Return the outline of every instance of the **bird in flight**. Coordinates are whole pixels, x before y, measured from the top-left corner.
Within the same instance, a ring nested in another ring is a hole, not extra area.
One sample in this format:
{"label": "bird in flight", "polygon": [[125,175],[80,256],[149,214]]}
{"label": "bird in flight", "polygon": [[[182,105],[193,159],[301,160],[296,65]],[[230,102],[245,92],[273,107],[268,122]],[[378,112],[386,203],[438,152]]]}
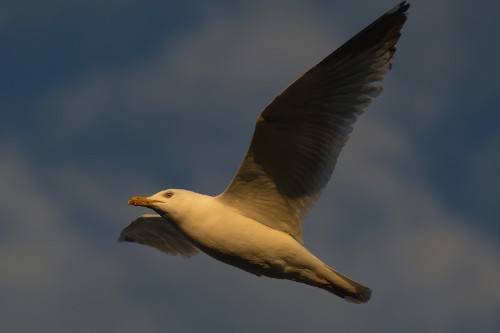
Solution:
{"label": "bird in flight", "polygon": [[239,169],[226,190],[218,196],[209,196],[185,190],[168,189],[148,197],[132,197],[127,203],[131,205],[147,207],[158,213],[141,215],[121,232],[119,241],[134,242],[151,246],[169,254],[189,257],[201,251],[216,259],[256,275],[296,281],[324,289],[350,302],[365,303],[370,299],[371,292],[369,288],[330,268],[303,246],[302,222],[321,194],[332,174],[338,157],[358,117],[382,89],[376,82],[381,81],[391,69],[395,47],[406,19],[409,5],[403,1],[360,32],[295,81],[270,103],[259,115],[249,148]]}

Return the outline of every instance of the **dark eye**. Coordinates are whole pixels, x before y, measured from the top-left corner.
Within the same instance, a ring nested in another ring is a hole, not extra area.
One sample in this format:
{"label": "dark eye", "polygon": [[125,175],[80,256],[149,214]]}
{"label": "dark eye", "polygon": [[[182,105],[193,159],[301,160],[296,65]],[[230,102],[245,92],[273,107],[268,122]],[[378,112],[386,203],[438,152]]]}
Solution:
{"label": "dark eye", "polygon": [[166,197],[167,199],[172,197],[173,196],[173,192],[169,191],[165,193],[164,195],[165,199]]}

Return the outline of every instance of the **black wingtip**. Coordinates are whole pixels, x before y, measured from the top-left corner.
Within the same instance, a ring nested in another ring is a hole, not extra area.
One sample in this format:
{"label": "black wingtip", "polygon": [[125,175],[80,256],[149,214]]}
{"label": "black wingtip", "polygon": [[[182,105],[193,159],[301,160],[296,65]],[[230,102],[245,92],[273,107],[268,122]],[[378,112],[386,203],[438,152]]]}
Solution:
{"label": "black wingtip", "polygon": [[383,15],[376,20],[366,28],[363,30],[367,30],[371,27],[376,25],[397,26],[402,27],[406,20],[408,16],[408,10],[411,4],[403,1],[391,9]]}
{"label": "black wingtip", "polygon": [[117,242],[135,242],[135,240],[130,237],[126,235],[120,234],[120,235],[117,240]]}
{"label": "black wingtip", "polygon": [[333,61],[341,61],[341,59],[349,59],[353,56],[360,53],[369,48],[382,42],[388,43],[385,49],[391,51],[390,59],[395,50],[395,46],[401,34],[401,30],[406,22],[408,15],[407,11],[411,5],[405,1],[403,1],[381,16],[346,42],[335,51],[318,64],[319,68],[323,64]]}
{"label": "black wingtip", "polygon": [[396,13],[408,14],[407,13],[407,12],[410,6],[410,3],[405,2],[407,1],[403,1],[401,2],[386,13],[386,15],[390,15]]}

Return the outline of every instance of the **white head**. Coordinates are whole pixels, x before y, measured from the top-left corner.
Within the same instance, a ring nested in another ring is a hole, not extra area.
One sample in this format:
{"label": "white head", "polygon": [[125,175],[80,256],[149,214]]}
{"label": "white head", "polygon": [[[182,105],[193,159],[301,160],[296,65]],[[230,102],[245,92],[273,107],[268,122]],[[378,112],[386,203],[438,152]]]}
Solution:
{"label": "white head", "polygon": [[162,216],[173,221],[177,221],[180,215],[183,211],[183,207],[186,206],[186,201],[196,193],[184,190],[172,189],[166,189],[168,190],[161,191],[149,197],[133,197],[129,199],[128,204],[130,205],[147,207],[152,209]]}

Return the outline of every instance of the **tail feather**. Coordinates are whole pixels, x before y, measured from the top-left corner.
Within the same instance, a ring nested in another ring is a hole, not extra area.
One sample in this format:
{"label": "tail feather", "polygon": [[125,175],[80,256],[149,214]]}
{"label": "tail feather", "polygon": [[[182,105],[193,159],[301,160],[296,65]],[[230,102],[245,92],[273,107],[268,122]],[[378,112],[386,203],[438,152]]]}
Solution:
{"label": "tail feather", "polygon": [[350,302],[359,304],[368,302],[370,299],[372,293],[371,289],[357,282],[346,276],[327,266],[334,275],[334,277],[330,279],[327,284],[321,284],[319,287],[333,293],[338,296]]}

